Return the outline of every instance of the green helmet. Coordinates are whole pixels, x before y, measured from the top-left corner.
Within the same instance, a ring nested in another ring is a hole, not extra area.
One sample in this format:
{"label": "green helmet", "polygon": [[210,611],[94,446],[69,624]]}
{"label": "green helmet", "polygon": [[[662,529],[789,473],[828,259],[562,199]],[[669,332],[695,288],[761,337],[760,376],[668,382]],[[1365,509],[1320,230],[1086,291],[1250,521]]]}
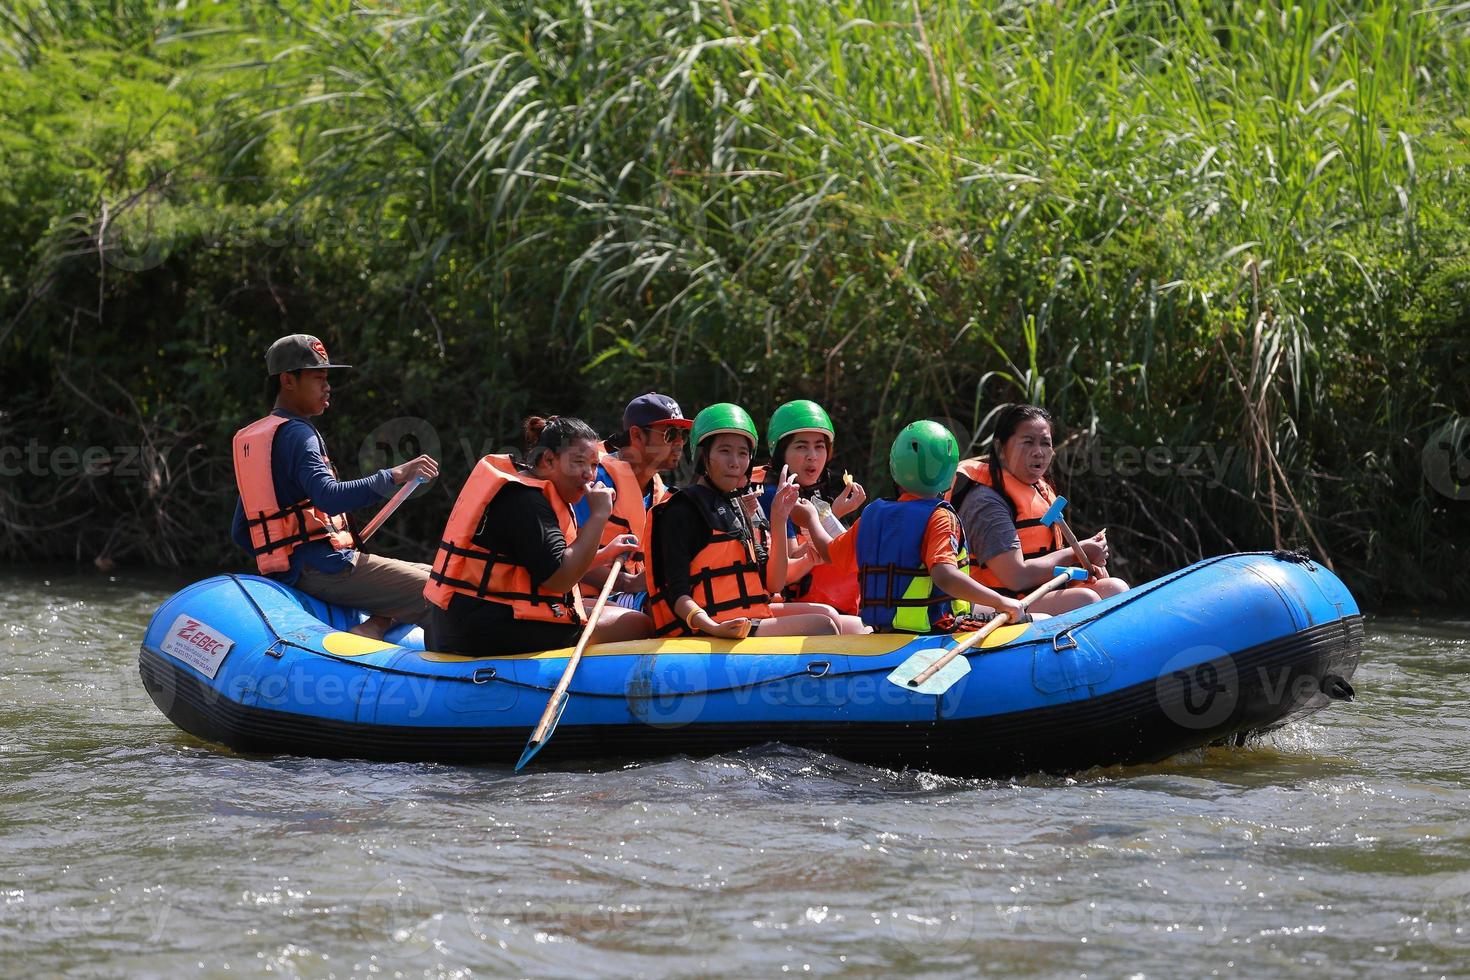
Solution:
{"label": "green helmet", "polygon": [[753,452],[758,438],[755,424],[747,412],[739,406],[731,403],[718,403],[707,407],[697,414],[692,427],[692,443],[697,448],[706,438],[723,433],[737,433],[750,437]]}
{"label": "green helmet", "polygon": [[959,460],[959,448],[955,437],[948,429],[936,422],[921,420],[909,424],[901,431],[891,447],[889,460],[890,470],[894,480],[902,489],[925,496],[936,496],[949,490],[954,478]]}
{"label": "green helmet", "polygon": [[770,450],[774,453],[779,440],[793,433],[805,431],[821,432],[831,440],[835,440],[835,433],[829,417],[825,410],[813,401],[802,399],[790,401],[778,407],[772,415],[767,430],[767,440]]}

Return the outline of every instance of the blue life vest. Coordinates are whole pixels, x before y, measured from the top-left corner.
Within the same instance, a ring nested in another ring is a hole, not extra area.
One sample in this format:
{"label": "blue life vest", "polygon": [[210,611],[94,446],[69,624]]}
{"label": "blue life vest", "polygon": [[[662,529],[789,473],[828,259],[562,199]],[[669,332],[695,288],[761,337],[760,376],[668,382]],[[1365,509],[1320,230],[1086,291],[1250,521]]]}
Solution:
{"label": "blue life vest", "polygon": [[[961,615],[969,612],[970,604],[936,589],[922,558],[923,541],[932,513],[941,506],[953,512],[952,505],[938,497],[903,501],[876,500],[869,502],[857,526],[856,556],[861,593],[860,614],[863,622],[877,629],[929,634],[937,622],[948,614]],[[969,562],[962,531],[955,548],[961,572]]]}

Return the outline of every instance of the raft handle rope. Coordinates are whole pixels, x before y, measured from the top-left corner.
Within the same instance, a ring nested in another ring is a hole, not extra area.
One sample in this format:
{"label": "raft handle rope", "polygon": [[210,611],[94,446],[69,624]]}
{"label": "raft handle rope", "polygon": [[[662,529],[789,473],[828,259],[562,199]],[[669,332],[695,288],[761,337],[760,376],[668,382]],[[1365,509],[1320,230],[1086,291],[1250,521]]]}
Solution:
{"label": "raft handle rope", "polygon": [[[275,639],[271,646],[293,647],[312,655],[387,674],[432,680],[481,685],[493,682],[524,690],[550,694],[554,688],[501,676],[495,667],[479,667],[471,675],[435,674],[402,669],[341,656],[284,638],[242,582],[233,574],[226,574],[246,597],[263,623]],[[813,661],[802,670],[718,688],[683,692],[658,692],[638,696],[627,691],[609,692],[570,689],[567,694],[581,697],[629,701],[673,697],[698,697],[756,689],[762,685],[801,678],[826,676],[831,666],[830,661]],[[886,668],[871,668],[840,675],[845,676],[874,672]],[[271,654],[279,659],[282,652]]]}
{"label": "raft handle rope", "polygon": [[287,639],[280,634],[263,609],[235,574],[225,574],[246,597],[261,621],[270,632],[274,639],[264,652],[277,659],[282,658],[285,647],[292,647],[314,656],[398,676],[466,683],[482,683],[465,676],[432,674],[364,662],[331,653],[323,649],[309,646]]}
{"label": "raft handle rope", "polygon": [[[1221,555],[1181,570],[1155,581],[1149,586],[1129,590],[1123,600],[1053,635],[1053,651],[1058,654],[1065,650],[1076,648],[1077,644],[1074,633],[1123,607],[1150,595],[1155,591],[1178,580],[1219,562],[1243,555],[1268,555],[1279,560],[1295,560],[1290,558],[1282,558],[1283,552],[1256,551]],[[975,652],[988,652],[1002,647],[997,647]]]}
{"label": "raft handle rope", "polygon": [[244,585],[234,573],[226,575],[242,592],[262,622],[270,632],[273,638],[272,642],[265,648],[264,653],[275,659],[280,659],[284,654],[284,647],[291,647],[313,653],[318,651],[304,645],[284,638],[271,622],[262,608]]}
{"label": "raft handle rope", "polygon": [[[521,689],[549,694],[554,687],[519,681],[496,674],[476,680],[472,676],[418,672],[355,660],[287,640],[280,635],[253,597],[233,573],[229,577],[240,588],[279,644],[296,648],[311,654],[390,674],[433,680],[478,684],[494,682]],[[1267,555],[1277,557],[1275,552],[1258,551],[1222,555],[1155,581],[1151,586],[1132,589],[1122,601],[1071,626],[1053,636],[1053,648],[1056,653],[1077,646],[1073,633],[1126,605],[1143,598],[1158,589],[1205,567],[1241,555]],[[799,671],[725,687],[696,691],[635,695],[628,691],[608,692],[569,690],[567,694],[582,697],[630,701],[670,696],[697,697],[755,689],[762,685],[811,676],[827,676],[827,671],[814,675],[813,670],[826,663],[830,670],[830,662],[816,661]],[[964,655],[968,658],[999,652],[1008,648],[1036,642],[1032,640],[1023,641],[1017,640],[991,647],[968,651]],[[832,680],[886,672],[892,669],[891,664],[850,670],[833,676]],[[481,668],[493,672],[496,668]]]}

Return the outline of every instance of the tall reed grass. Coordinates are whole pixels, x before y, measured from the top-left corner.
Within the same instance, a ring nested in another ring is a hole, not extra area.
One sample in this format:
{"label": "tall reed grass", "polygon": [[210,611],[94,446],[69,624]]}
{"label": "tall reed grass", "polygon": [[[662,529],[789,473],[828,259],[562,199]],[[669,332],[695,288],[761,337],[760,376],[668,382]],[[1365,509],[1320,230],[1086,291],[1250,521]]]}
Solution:
{"label": "tall reed grass", "polygon": [[[813,396],[835,412],[845,464],[878,484],[890,434],[913,416],[949,417],[978,452],[995,407],[1018,398],[1045,402],[1066,426],[1059,475],[1084,527],[1106,523],[1137,576],[1223,548],[1306,545],[1365,584],[1431,594],[1442,585],[1418,570],[1467,534],[1465,507],[1432,489],[1420,468],[1424,439],[1466,405],[1466,105],[1470,103],[1470,7],[1370,3],[841,1],[751,0],[344,3],[282,1],[243,15],[138,2],[106,5],[127,28],[109,43],[164,63],[198,93],[199,130],[216,156],[195,183],[164,194],[180,213],[216,205],[203,186],[244,154],[254,228],[371,228],[272,248],[248,234],[226,249],[239,276],[295,291],[280,313],[366,354],[368,382],[450,431],[509,437],[521,412],[545,408],[582,412],[609,427],[629,395],[656,386],[691,406],[730,398],[761,414],[788,397]],[[100,44],[81,3],[35,3],[8,17],[0,50],[31,74],[68,43]],[[170,280],[221,260],[186,229],[171,241]],[[1101,471],[1121,447],[1165,447],[1168,467],[1122,476]],[[268,337],[277,325],[259,309],[233,318],[230,357]],[[70,295],[52,291],[31,336],[59,330]],[[1181,462],[1203,446],[1223,462],[1205,478]],[[456,416],[442,417],[443,391],[455,392]],[[114,271],[109,290],[140,288]]]}

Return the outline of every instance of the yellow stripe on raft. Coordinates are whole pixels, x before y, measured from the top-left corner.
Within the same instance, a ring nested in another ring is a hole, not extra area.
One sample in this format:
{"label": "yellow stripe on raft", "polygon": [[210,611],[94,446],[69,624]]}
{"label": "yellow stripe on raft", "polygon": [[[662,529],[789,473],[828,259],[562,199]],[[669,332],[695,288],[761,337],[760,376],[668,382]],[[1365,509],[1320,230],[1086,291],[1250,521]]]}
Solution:
{"label": "yellow stripe on raft", "polygon": [[333,655],[348,657],[362,656],[396,648],[394,644],[349,633],[340,631],[326,634],[322,639],[322,646],[325,651]]}
{"label": "yellow stripe on raft", "polygon": [[[687,637],[653,641],[643,640],[591,645],[584,652],[583,657],[677,654],[717,654],[759,656],[782,655],[842,655],[856,657],[876,657],[891,654],[919,638],[910,634],[887,633],[881,634],[830,636],[756,637],[737,641]],[[424,651],[420,656],[427,661],[441,663],[481,660],[536,659],[568,659],[574,649],[570,647],[527,654],[481,657]],[[979,645],[983,648],[999,646],[1012,641],[1024,634],[1029,626],[1023,624],[997,628]],[[953,639],[962,639],[967,634],[955,634]]]}

